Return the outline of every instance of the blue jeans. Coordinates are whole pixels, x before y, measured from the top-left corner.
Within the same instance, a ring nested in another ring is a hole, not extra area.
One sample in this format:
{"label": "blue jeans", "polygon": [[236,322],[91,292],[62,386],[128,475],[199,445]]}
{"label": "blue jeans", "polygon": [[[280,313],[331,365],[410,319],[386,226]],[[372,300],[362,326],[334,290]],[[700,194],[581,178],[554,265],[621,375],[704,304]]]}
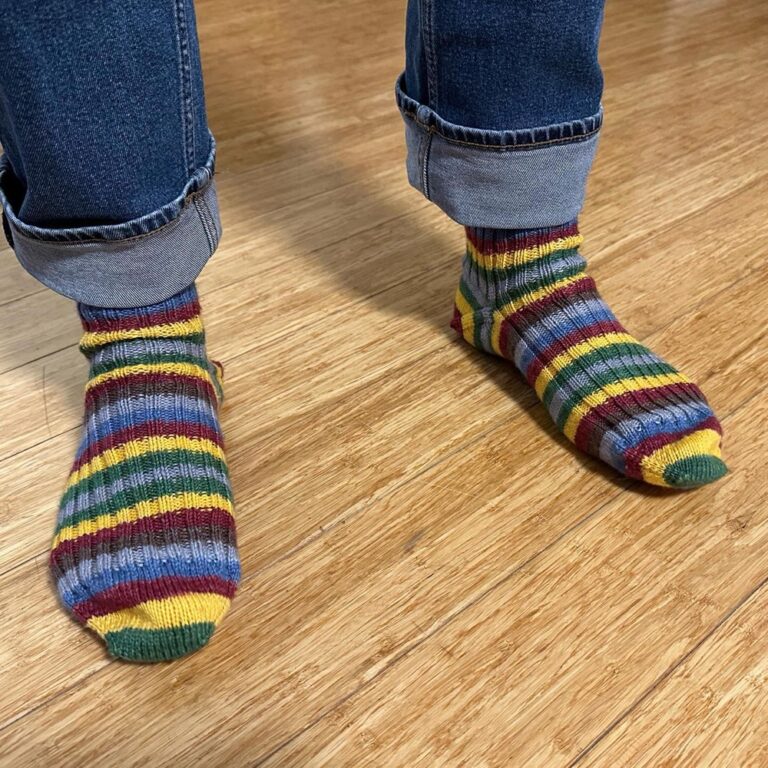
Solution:
{"label": "blue jeans", "polygon": [[[0,0],[0,139],[5,153],[0,163],[0,193],[6,234],[22,265],[45,284],[71,298],[99,306],[127,307],[159,302],[190,285],[214,251],[221,234],[213,172],[216,147],[207,127],[193,0],[103,0],[84,9],[82,0],[22,3],[17,0]],[[410,0],[407,13],[407,68],[396,84],[397,99],[406,124],[409,181],[462,224],[496,227],[533,227],[560,224],[573,219],[579,211],[601,121],[600,101],[602,80],[596,54],[604,0]]]}

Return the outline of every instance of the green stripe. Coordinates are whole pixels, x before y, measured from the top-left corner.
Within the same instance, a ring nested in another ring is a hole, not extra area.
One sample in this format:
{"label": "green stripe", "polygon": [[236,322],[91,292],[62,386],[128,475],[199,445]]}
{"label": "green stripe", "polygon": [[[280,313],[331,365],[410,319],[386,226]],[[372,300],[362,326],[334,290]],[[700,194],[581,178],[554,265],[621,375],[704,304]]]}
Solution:
{"label": "green stripe", "polygon": [[[609,371],[605,374],[592,377],[596,382],[578,389],[564,401],[557,419],[557,426],[562,431],[574,407],[585,397],[598,391],[608,384],[617,382],[621,379],[644,375],[642,366],[634,366],[630,365]],[[667,373],[673,373],[677,370],[668,365]]]}
{"label": "green stripe", "polygon": [[155,353],[141,355],[128,359],[111,360],[93,365],[90,372],[90,376],[93,377],[111,371],[129,366],[138,365],[145,365],[163,363],[187,363],[195,365],[201,368],[207,368],[208,362],[204,355],[193,355],[178,353]]}
{"label": "green stripe", "polygon": [[462,276],[459,286],[460,293],[469,306],[476,312],[482,309],[484,306],[475,299],[474,294],[471,290],[464,276]]}
{"label": "green stripe", "polygon": [[479,349],[485,349],[482,338],[483,323],[481,314],[482,305],[478,303],[463,276],[460,281],[459,288],[461,295],[473,311],[473,345]]}
{"label": "green stripe", "polygon": [[[185,465],[197,467],[210,467],[218,470],[223,473],[227,473],[227,466],[225,462],[207,452],[192,451],[185,449],[172,449],[166,450],[151,451],[139,457],[133,457],[129,460],[139,464],[139,469],[144,469],[162,464],[163,466],[180,465]],[[95,492],[123,478],[127,473],[125,465],[127,459],[90,475],[67,489],[61,501],[62,506],[74,496],[86,490]]]}
{"label": "green stripe", "polygon": [[[616,343],[596,349],[587,354],[572,361],[559,371],[548,384],[542,396],[542,401],[548,408],[557,390],[567,385],[574,376],[580,373],[586,373],[587,368],[597,363],[614,359],[633,353],[648,354],[649,349],[639,342]],[[649,374],[677,372],[675,368],[660,360],[654,362],[638,362],[638,369],[645,369]]]}
{"label": "green stripe", "polygon": [[97,518],[101,515],[109,515],[124,507],[129,507],[141,502],[153,500],[161,496],[182,493],[198,493],[219,494],[232,501],[231,491],[227,484],[211,477],[195,478],[181,477],[162,481],[151,481],[142,485],[115,493],[106,501],[90,505],[85,509],[60,521],[56,528],[56,532],[64,528]]}
{"label": "green stripe", "polygon": [[535,280],[526,281],[521,287],[516,290],[510,290],[504,298],[503,303],[506,304],[516,301],[541,289],[554,284],[564,279],[582,274],[586,276],[583,263],[578,263],[565,268],[559,269],[555,271],[549,271]]}
{"label": "green stripe", "polygon": [[211,622],[196,622],[184,626],[165,629],[143,629],[129,628],[105,633],[104,638],[109,652],[116,657],[139,662],[151,662],[171,660],[192,652],[205,645],[215,630],[215,624]]}
{"label": "green stripe", "polygon": [[[472,269],[476,270],[483,273],[490,279],[502,280],[513,276],[524,269],[530,268],[549,260],[558,261],[561,259],[566,259],[578,254],[580,248],[571,248],[567,249],[554,251],[546,255],[533,260],[517,264],[512,264],[506,267],[487,267],[477,262],[470,256],[466,257],[471,259]],[[583,266],[586,266],[586,262],[582,257]]]}

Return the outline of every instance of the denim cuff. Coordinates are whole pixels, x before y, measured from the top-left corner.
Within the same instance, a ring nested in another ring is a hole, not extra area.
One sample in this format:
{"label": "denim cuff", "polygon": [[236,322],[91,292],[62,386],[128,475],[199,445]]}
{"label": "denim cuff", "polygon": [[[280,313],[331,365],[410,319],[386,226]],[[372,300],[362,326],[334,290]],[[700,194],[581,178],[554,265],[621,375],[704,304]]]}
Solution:
{"label": "denim cuff", "polygon": [[446,121],[430,108],[409,97],[404,91],[404,74],[395,85],[396,99],[406,127],[408,181],[456,221],[466,226],[518,229],[555,226],[574,220],[582,208],[587,177],[595,155],[602,118],[602,106],[596,115],[575,121],[535,128],[505,131],[487,130],[461,126]]}
{"label": "denim cuff", "polygon": [[195,171],[177,197],[157,210],[133,220],[117,224],[67,228],[46,228],[27,224],[18,218],[6,194],[7,184],[12,171],[6,157],[0,158],[0,199],[6,236],[20,263],[30,274],[55,291],[77,301],[96,306],[120,308],[144,306],[161,302],[192,284],[216,248],[221,236],[221,228],[216,190],[214,181],[215,143],[211,135],[211,150],[205,165]]}

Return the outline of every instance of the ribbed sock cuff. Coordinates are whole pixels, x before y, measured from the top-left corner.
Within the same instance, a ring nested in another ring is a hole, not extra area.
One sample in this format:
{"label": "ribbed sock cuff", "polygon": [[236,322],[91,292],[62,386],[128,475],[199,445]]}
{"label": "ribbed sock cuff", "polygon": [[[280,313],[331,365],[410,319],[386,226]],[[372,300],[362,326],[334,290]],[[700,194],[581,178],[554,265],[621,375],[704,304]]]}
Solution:
{"label": "ribbed sock cuff", "polygon": [[99,331],[112,330],[127,327],[138,327],[171,323],[199,314],[200,310],[196,286],[192,284],[188,288],[157,304],[132,308],[109,308],[97,307],[81,303],[77,305],[84,329],[88,331]]}
{"label": "ribbed sock cuff", "polygon": [[574,221],[563,225],[536,229],[499,229],[475,227],[465,227],[466,235],[468,240],[476,250],[484,254],[497,254],[523,251],[536,248],[554,241],[568,238],[579,237],[578,222]]}

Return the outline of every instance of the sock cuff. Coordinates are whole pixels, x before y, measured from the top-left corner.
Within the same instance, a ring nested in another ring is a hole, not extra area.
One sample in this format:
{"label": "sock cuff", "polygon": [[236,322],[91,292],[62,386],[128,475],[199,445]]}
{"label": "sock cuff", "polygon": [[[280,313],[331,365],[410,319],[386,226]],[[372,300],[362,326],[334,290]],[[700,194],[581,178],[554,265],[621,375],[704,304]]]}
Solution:
{"label": "sock cuff", "polygon": [[199,307],[196,287],[193,283],[191,286],[163,301],[155,304],[140,307],[122,308],[115,308],[99,307],[81,303],[76,304],[84,329],[89,330],[95,330],[102,327],[109,327],[124,321],[136,320],[157,317],[171,316],[180,310],[186,309],[191,305],[196,305],[199,312]]}
{"label": "sock cuff", "polygon": [[196,288],[194,284],[162,302],[147,306],[132,308],[102,308],[79,303],[78,310],[84,331],[80,346],[82,353],[89,355],[106,344],[140,338],[191,338],[202,341],[203,327],[200,315],[201,311]]}
{"label": "sock cuff", "polygon": [[578,240],[579,245],[582,239],[578,228],[578,222],[575,220],[565,224],[551,227],[532,229],[499,229],[479,227],[465,227],[468,242],[477,252],[489,254],[514,253],[539,248],[554,242],[566,240]]}

